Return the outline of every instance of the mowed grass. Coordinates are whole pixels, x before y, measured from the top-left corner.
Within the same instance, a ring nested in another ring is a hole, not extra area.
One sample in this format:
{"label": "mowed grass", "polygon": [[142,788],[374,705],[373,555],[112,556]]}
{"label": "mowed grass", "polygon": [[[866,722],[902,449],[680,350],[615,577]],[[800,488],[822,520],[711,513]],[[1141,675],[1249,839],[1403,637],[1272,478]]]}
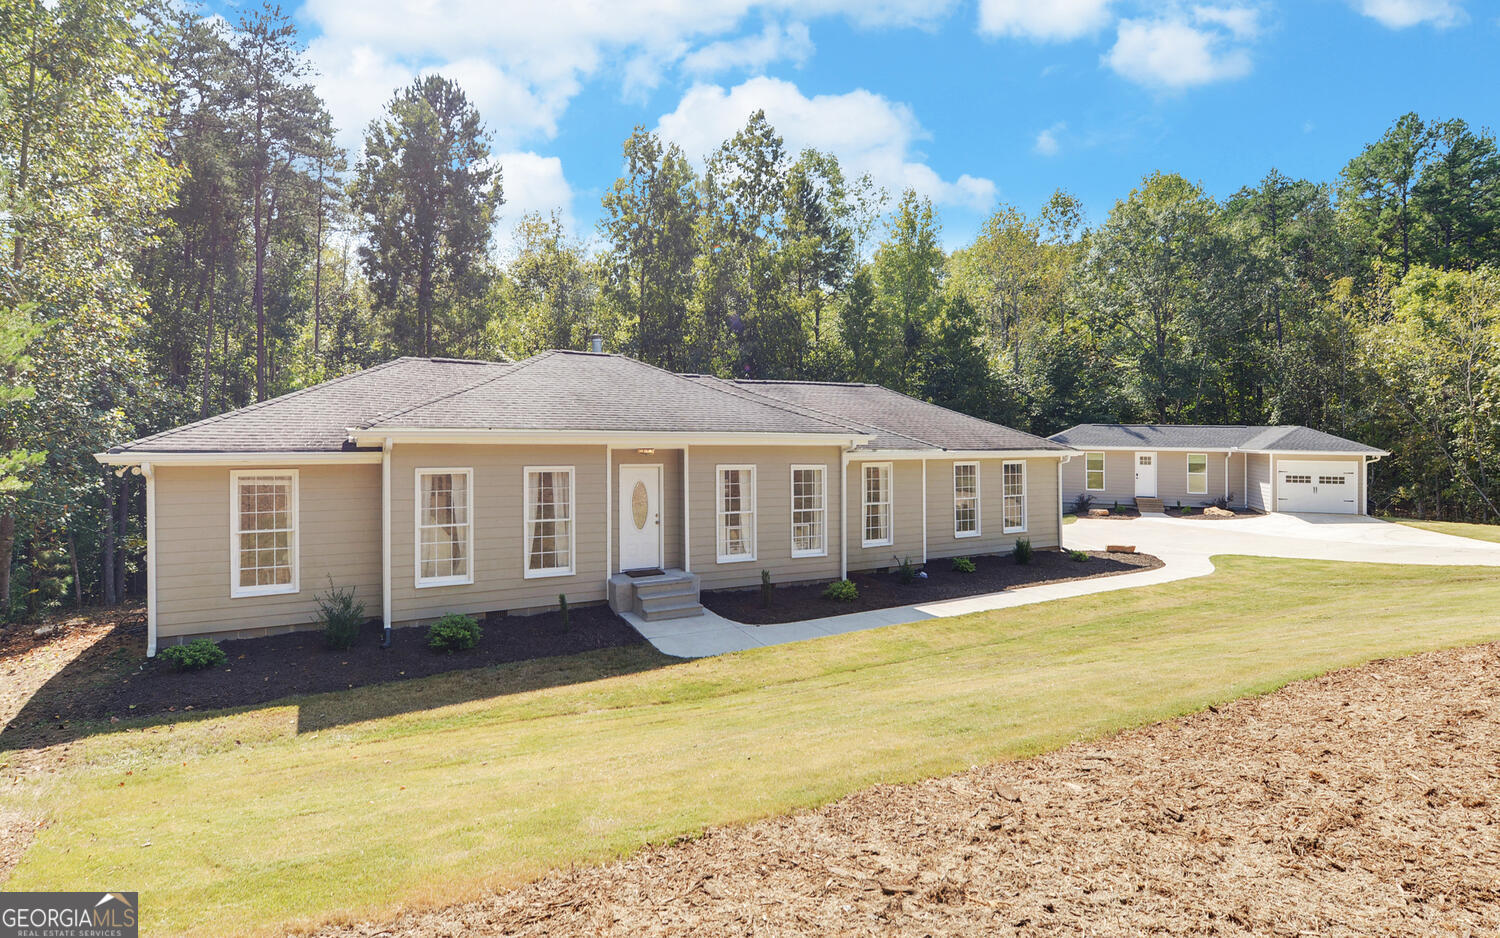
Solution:
{"label": "mowed grass", "polygon": [[402,905],[458,900],[560,867],[618,856],[647,843],[823,803],[878,782],[900,782],[1039,751],[1178,714],[1368,659],[1500,638],[1500,570],[1480,568],[1410,567],[1230,557],[1211,577],[670,664],[645,648],[622,649],[312,697],[277,706],[93,736],[75,744],[59,774],[33,772],[0,790],[0,810],[45,815],[48,821],[6,885],[6,889],[138,889],[145,934],[277,933],[288,923],[389,913]]}
{"label": "mowed grass", "polygon": [[1487,524],[1417,520],[1391,517],[1386,519],[1407,526],[1450,535],[1494,542],[1500,542],[1500,525]]}

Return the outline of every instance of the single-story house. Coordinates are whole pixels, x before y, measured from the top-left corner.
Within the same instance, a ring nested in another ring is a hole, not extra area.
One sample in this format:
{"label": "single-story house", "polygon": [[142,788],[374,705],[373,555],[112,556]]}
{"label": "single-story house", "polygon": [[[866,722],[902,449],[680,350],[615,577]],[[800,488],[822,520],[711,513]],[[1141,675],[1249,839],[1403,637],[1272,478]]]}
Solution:
{"label": "single-story house", "polygon": [[390,626],[426,622],[447,613],[529,612],[557,607],[560,593],[572,603],[605,601],[651,618],[698,614],[698,589],[754,586],[766,569],[777,583],[839,578],[849,572],[947,556],[1010,551],[1019,537],[1039,548],[1058,546],[1061,528],[1061,465],[1075,453],[1067,445],[945,410],[875,385],[727,380],[669,372],[619,355],[553,350],[516,363],[405,357],[280,397],[114,447],[97,459],[145,476],[147,505],[148,651],[196,636],[232,637],[307,626],[316,618],[315,596],[331,584],[350,588]]}
{"label": "single-story house", "polygon": [[1084,493],[1103,506],[1143,501],[1147,508],[1176,505],[1201,506],[1223,497],[1233,506],[1261,511],[1366,514],[1369,466],[1389,452],[1304,426],[1159,425],[1082,424],[1048,437],[1084,453],[1063,468],[1063,499],[1068,504]]}

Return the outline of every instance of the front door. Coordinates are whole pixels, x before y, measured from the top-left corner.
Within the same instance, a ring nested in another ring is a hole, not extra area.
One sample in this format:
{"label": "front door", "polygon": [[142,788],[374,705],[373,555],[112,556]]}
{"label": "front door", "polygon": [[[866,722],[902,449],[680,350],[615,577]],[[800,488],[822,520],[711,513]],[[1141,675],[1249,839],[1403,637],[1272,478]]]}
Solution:
{"label": "front door", "polygon": [[620,569],[624,571],[659,568],[661,564],[661,465],[620,465],[619,470],[619,553]]}
{"label": "front door", "polygon": [[1150,453],[1140,452],[1135,454],[1135,496],[1153,498],[1157,496],[1157,470],[1154,452]]}

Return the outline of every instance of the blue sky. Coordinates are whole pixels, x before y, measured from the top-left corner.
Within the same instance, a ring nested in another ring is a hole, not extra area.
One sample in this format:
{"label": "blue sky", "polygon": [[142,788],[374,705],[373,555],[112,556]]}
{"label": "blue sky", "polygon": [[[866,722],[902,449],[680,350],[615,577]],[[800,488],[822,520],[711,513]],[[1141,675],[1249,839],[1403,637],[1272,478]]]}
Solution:
{"label": "blue sky", "polygon": [[601,194],[619,172],[621,140],[638,124],[663,131],[697,160],[761,106],[793,147],[819,146],[894,192],[911,185],[935,200],[950,248],[962,244],[1001,201],[1034,211],[1056,187],[1078,194],[1094,223],[1149,170],[1180,171],[1221,197],[1277,168],[1289,174],[1331,180],[1346,161],[1406,110],[1491,128],[1496,122],[1500,5],[1491,0],[1240,0],[1148,3],[1137,0],[995,0],[947,4],[909,0],[637,0],[510,3],[490,0],[308,0],[295,14],[345,144],[357,148],[360,130],[396,88],[421,72],[438,71],[457,79],[481,108],[505,167],[508,224],[523,211],[560,208],[582,238],[592,233]]}

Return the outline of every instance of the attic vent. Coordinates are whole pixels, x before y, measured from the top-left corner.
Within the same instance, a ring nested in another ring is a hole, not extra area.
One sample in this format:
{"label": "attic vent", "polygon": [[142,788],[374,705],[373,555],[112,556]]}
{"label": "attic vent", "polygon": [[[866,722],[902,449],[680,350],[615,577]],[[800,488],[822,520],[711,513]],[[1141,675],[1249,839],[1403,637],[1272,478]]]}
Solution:
{"label": "attic vent", "polygon": [[589,336],[590,349],[593,354],[602,354],[603,350],[603,336],[596,332]]}

